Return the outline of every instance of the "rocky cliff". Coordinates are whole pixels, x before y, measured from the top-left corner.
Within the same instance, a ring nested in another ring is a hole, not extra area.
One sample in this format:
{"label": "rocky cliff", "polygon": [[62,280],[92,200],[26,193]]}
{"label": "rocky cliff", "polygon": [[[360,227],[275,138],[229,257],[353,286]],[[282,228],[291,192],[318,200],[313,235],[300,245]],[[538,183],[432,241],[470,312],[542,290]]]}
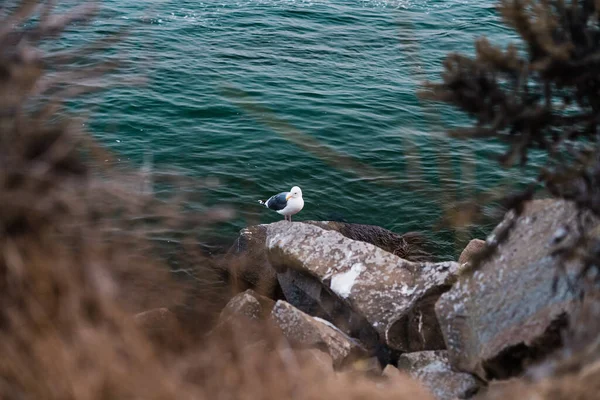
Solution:
{"label": "rocky cliff", "polygon": [[230,258],[244,259],[243,268],[237,272],[251,289],[240,291],[222,311],[221,321],[240,318],[268,322],[278,328],[294,347],[312,349],[312,355],[324,361],[341,374],[358,370],[383,379],[395,379],[396,373],[407,374],[420,381],[438,399],[468,398],[483,395],[492,396],[507,388],[499,383],[516,378],[522,379],[533,365],[538,365],[563,346],[562,332],[572,323],[579,301],[569,285],[580,267],[577,261],[561,266],[552,255],[552,246],[575,230],[576,211],[569,203],[551,200],[537,200],[529,203],[519,218],[509,212],[503,222],[486,240],[494,241],[499,229],[509,223],[513,224],[508,237],[493,254],[475,268],[469,268],[470,260],[487,246],[484,240],[474,239],[463,252],[458,262],[432,262],[415,234],[399,235],[379,227],[328,222],[280,222],[249,227],[243,230],[229,253]]}

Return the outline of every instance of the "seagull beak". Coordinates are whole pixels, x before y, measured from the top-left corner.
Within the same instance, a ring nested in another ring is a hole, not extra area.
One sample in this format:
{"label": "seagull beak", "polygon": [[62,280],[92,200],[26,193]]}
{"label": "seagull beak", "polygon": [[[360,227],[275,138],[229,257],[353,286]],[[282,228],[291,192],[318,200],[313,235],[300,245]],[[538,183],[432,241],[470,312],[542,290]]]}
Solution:
{"label": "seagull beak", "polygon": [[290,199],[292,197],[291,193],[286,196],[286,201]]}

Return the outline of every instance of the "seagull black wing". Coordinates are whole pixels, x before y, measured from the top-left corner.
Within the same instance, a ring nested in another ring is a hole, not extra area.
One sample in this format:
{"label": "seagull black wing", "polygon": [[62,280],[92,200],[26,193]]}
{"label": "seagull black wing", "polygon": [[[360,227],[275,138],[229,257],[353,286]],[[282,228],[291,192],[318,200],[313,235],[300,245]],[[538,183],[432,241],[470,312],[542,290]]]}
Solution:
{"label": "seagull black wing", "polygon": [[265,206],[273,210],[278,211],[283,209],[287,206],[287,202],[286,197],[287,196],[289,192],[283,192],[269,198],[265,203]]}

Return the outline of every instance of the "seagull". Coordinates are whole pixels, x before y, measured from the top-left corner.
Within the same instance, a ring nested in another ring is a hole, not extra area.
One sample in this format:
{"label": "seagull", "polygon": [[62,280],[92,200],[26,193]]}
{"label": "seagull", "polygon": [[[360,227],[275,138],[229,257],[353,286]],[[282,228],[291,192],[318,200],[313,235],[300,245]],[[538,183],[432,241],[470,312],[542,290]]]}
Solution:
{"label": "seagull", "polygon": [[302,190],[297,186],[293,186],[289,192],[282,192],[271,197],[267,201],[257,200],[260,204],[284,216],[285,220],[292,221],[292,215],[296,214],[301,211],[304,205],[304,201],[302,197]]}

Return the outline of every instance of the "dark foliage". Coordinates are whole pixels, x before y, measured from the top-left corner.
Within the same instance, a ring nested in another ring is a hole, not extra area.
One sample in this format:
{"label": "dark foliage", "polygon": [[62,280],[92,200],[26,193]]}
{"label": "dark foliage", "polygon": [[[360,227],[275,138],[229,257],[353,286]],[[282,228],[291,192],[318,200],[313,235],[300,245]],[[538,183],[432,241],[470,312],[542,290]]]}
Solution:
{"label": "dark foliage", "polygon": [[[524,201],[531,199],[541,185],[553,196],[575,202],[581,211],[582,221],[588,212],[600,218],[600,138],[598,129],[600,122],[600,40],[599,3],[594,0],[567,1],[559,0],[501,0],[498,9],[506,25],[513,28],[522,40],[522,49],[512,43],[504,51],[483,38],[476,42],[476,54],[474,58],[458,54],[450,54],[444,62],[443,83],[428,83],[421,95],[426,98],[451,104],[467,113],[475,122],[473,126],[449,131],[450,136],[462,139],[499,140],[507,144],[507,151],[498,158],[501,166],[526,165],[531,150],[541,150],[546,156],[547,163],[539,172],[537,183],[521,193],[514,194],[505,200],[506,205],[519,214]],[[585,265],[580,277],[585,276],[600,264],[600,244],[595,235],[585,229],[583,221],[577,239],[566,246],[557,247],[555,254],[567,258],[575,256],[583,259]],[[497,243],[489,247],[479,259],[492,252]]]}
{"label": "dark foliage", "polygon": [[600,73],[597,68],[600,64],[600,35],[595,2],[591,0],[575,1],[568,4],[563,1],[502,0],[498,8],[506,24],[515,29],[522,39],[526,49],[520,53],[515,45],[509,45],[506,51],[492,45],[484,38],[476,42],[476,58],[453,53],[446,58],[442,84],[427,84],[430,91],[423,94],[427,97],[453,104],[476,119],[475,126],[449,132],[452,136],[462,138],[497,138],[509,144],[508,150],[501,158],[502,165],[511,165],[514,161],[527,162],[528,150],[536,148],[545,150],[558,161],[566,161],[567,154],[579,159],[583,154],[574,147],[574,140],[585,138],[596,142],[600,107]]}

